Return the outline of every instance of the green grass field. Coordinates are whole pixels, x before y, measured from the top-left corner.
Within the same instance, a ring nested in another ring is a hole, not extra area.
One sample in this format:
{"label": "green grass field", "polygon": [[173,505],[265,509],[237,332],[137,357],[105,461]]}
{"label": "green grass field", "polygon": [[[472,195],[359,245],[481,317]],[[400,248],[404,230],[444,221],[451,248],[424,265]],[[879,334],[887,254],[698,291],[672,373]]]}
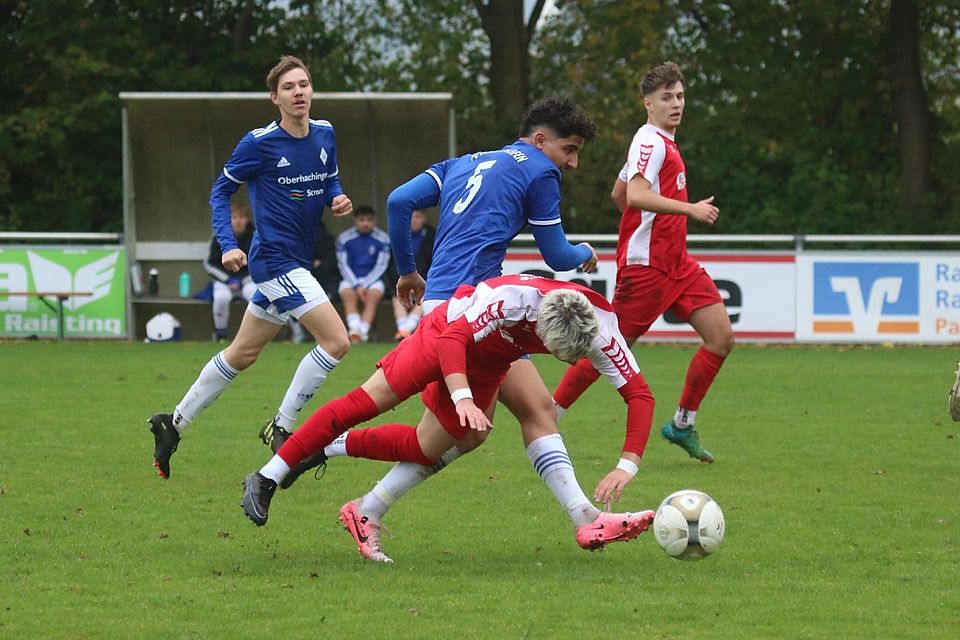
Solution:
{"label": "green grass field", "polygon": [[[652,507],[673,490],[690,487],[710,492],[725,510],[728,533],[718,553],[700,562],[683,563],[665,556],[649,534],[592,554],[578,549],[567,518],[526,460],[515,421],[502,409],[488,443],[415,491],[390,512],[385,546],[396,565],[365,563],[336,519],[340,504],[365,492],[389,468],[386,463],[336,458],[321,481],[308,475],[274,499],[269,525],[256,529],[239,509],[241,479],[270,457],[255,435],[272,414],[305,347],[275,343],[185,434],[166,483],[154,475],[146,417],[172,407],[216,348],[209,344],[171,344],[6,342],[0,346],[0,638],[652,638],[956,638],[960,624],[960,426],[950,420],[946,407],[955,349],[737,346],[701,410],[698,425],[704,443],[718,456],[714,466],[698,463],[661,441],[655,429],[671,416],[693,346],[642,346],[634,350],[660,403],[643,467],[619,506],[628,511]],[[560,426],[587,494],[616,461],[623,434],[623,406],[616,392],[601,380],[567,415]],[[387,346],[356,346],[311,405],[347,391],[365,379]],[[562,374],[561,363],[543,357],[536,361],[551,389]],[[410,400],[388,420],[414,422],[420,414],[419,400]]]}

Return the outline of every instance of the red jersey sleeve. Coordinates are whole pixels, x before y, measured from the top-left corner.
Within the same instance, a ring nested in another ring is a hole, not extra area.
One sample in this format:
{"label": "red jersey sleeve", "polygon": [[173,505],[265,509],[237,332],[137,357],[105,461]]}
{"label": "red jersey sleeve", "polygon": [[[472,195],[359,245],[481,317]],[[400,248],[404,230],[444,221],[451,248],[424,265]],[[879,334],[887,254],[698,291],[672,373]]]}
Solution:
{"label": "red jersey sleeve", "polygon": [[465,317],[461,316],[447,327],[437,340],[437,351],[443,376],[458,373],[467,374],[466,359],[467,346],[474,341],[474,334],[470,324]]}
{"label": "red jersey sleeve", "polygon": [[626,433],[623,451],[633,453],[642,457],[644,453],[651,429],[655,401],[651,391],[642,375],[637,375],[628,380],[626,384],[620,387],[618,391],[624,399],[627,405]]}

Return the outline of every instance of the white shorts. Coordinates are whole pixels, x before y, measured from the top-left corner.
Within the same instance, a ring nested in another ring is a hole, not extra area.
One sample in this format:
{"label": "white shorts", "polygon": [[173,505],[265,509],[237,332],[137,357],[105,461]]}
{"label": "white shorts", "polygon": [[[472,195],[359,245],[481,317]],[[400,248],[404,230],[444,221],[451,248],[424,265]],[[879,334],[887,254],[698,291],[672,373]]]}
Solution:
{"label": "white shorts", "polygon": [[304,268],[298,268],[277,278],[261,283],[257,283],[257,290],[248,305],[248,310],[256,317],[277,324],[283,324],[291,317],[296,318],[316,307],[329,301],[328,296],[313,275]]}
{"label": "white shorts", "polygon": [[[384,284],[382,280],[377,280],[366,288],[370,290],[375,290],[382,293],[386,290]],[[341,292],[348,289],[354,289],[351,285],[344,280],[341,280],[338,291]]]}

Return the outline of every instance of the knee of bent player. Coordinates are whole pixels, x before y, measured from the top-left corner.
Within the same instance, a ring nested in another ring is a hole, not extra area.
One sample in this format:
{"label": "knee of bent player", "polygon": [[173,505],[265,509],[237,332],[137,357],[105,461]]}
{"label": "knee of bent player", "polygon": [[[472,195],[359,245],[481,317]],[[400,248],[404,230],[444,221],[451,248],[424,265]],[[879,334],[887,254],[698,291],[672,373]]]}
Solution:
{"label": "knee of bent player", "polygon": [[490,432],[488,431],[471,431],[467,436],[457,441],[456,446],[461,455],[463,455],[472,451],[482,445],[485,441]]}

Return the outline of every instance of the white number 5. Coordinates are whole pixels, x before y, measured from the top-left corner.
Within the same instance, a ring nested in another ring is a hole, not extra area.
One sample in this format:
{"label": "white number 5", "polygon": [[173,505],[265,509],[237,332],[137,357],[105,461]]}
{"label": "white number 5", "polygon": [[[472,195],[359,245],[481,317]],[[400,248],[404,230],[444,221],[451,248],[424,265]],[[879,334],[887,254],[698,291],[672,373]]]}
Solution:
{"label": "white number 5", "polygon": [[489,160],[478,164],[473,174],[467,181],[465,188],[466,192],[455,204],[453,208],[453,214],[461,214],[470,204],[477,194],[482,184],[483,179],[482,172],[491,168],[496,162],[496,160]]}

